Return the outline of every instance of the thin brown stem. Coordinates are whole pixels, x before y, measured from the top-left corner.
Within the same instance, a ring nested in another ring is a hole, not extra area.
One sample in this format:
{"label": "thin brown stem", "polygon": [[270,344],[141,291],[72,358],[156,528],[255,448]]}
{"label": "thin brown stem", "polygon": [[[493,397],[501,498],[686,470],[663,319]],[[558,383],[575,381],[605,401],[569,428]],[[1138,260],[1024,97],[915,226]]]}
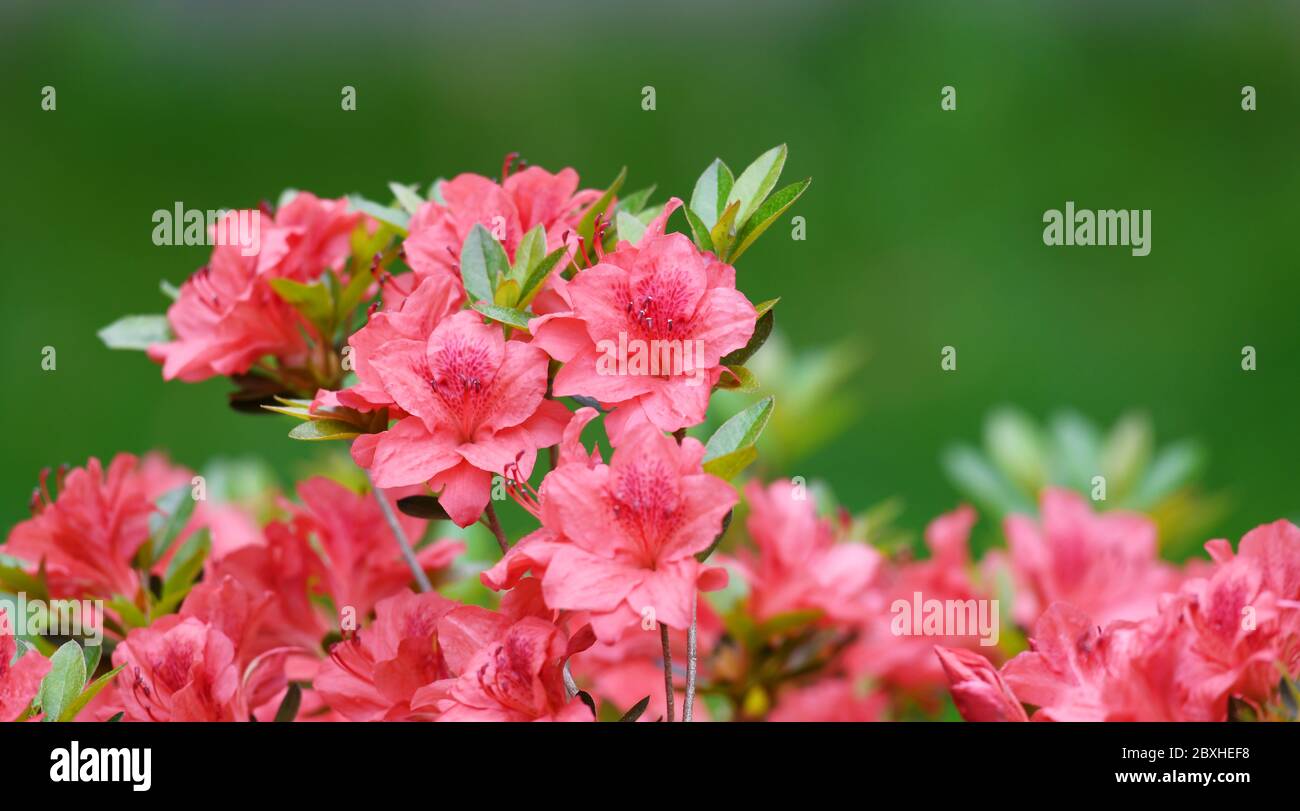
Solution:
{"label": "thin brown stem", "polygon": [[663,653],[663,660],[665,684],[666,710],[666,721],[670,723],[674,721],[674,695],[671,651],[668,626],[663,623],[659,623]]}
{"label": "thin brown stem", "polygon": [[509,552],[510,544],[503,531],[492,503],[489,501],[486,508],[485,513],[488,520],[489,529],[492,531],[496,538],[503,555]]}

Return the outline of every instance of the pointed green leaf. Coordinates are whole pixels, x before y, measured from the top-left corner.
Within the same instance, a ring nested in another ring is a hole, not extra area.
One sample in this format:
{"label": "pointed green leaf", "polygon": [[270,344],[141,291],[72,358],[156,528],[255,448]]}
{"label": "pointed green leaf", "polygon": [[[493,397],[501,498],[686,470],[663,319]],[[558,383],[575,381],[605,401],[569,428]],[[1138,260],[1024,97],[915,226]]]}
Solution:
{"label": "pointed green leaf", "polygon": [[305,284],[286,278],[276,278],[268,281],[271,287],[281,299],[292,306],[324,335],[330,335],[333,329],[335,308],[334,297],[325,281]]}
{"label": "pointed green leaf", "polygon": [[721,159],[715,159],[704,171],[697,180],[690,199],[689,208],[704,224],[706,229],[711,229],[716,223],[733,186],[734,181],[731,171]]}
{"label": "pointed green leaf", "polygon": [[754,330],[745,346],[730,353],[722,359],[722,363],[728,367],[737,366],[743,366],[768,340],[773,330],[775,317],[774,310],[770,305],[756,321]]}
{"label": "pointed green leaf", "polygon": [[703,251],[712,252],[714,248],[710,235],[708,226],[689,208],[683,208],[684,212],[686,216],[696,247]]}
{"label": "pointed green leaf", "polygon": [[407,235],[410,219],[410,215],[404,211],[381,205],[357,195],[351,195],[347,197],[350,211],[358,211],[395,228],[403,236]]}
{"label": "pointed green leaf", "polygon": [[460,263],[462,280],[472,302],[482,301],[491,302],[494,298],[494,293],[498,281],[509,273],[509,264],[504,248],[482,224],[476,224],[471,230],[463,245],[460,257]]}
{"label": "pointed green leaf", "polygon": [[434,496],[424,495],[417,495],[398,499],[397,506],[402,513],[418,518],[434,520],[449,520],[449,515]]}
{"label": "pointed green leaf", "polygon": [[619,211],[616,217],[616,225],[618,238],[629,242],[635,245],[639,242],[646,229],[646,225],[635,216],[625,211]]}
{"label": "pointed green leaf", "polygon": [[414,215],[419,208],[425,201],[420,196],[414,187],[391,181],[388,185],[398,203],[407,214]]}
{"label": "pointed green leaf", "polygon": [[356,425],[338,419],[320,419],[301,423],[293,428],[288,434],[290,438],[308,441],[341,440],[349,440],[355,438],[361,433]]}
{"label": "pointed green leaf", "polygon": [[172,341],[173,337],[166,315],[130,315],[121,318],[100,330],[97,335],[109,349],[147,350],[150,345]]}
{"label": "pointed green leaf", "polygon": [[526,332],[528,328],[528,318],[526,314],[520,311],[507,307],[492,304],[474,303],[471,308],[492,320]]}
{"label": "pointed green leaf", "polygon": [[[117,666],[89,684],[68,706],[61,714],[59,721],[66,722],[71,722],[95,697],[100,692],[123,670],[125,664]],[[120,720],[121,713],[109,720]]]}
{"label": "pointed green leaf", "polygon": [[787,147],[783,144],[766,151],[746,168],[736,180],[726,199],[726,205],[740,202],[740,210],[735,220],[737,228],[742,227],[762,203],[774,187],[783,169],[787,154]]}
{"label": "pointed green leaf", "polygon": [[302,690],[299,682],[290,682],[285,695],[274,717],[274,722],[291,722],[295,720],[301,704]]}
{"label": "pointed green leaf", "polygon": [[546,233],[543,225],[539,224],[525,234],[521,240],[515,254],[515,261],[511,269],[510,277],[522,285],[532,268],[546,256]]}
{"label": "pointed green leaf", "polygon": [[653,185],[639,190],[630,194],[619,200],[616,209],[619,212],[625,212],[635,216],[645,209],[650,196],[655,190],[657,186]]}
{"label": "pointed green leaf", "polygon": [[562,246],[547,255],[531,269],[522,286],[518,303],[518,307],[526,307],[541,290],[547,278],[555,268],[568,254],[568,247]]}
{"label": "pointed green leaf", "polygon": [[70,707],[81,692],[86,682],[86,662],[80,646],[74,641],[67,641],[50,658],[50,669],[39,687],[37,698],[46,721],[54,722],[62,720],[63,712]]}
{"label": "pointed green leaf", "polygon": [[768,396],[735,415],[722,424],[709,440],[706,445],[704,458],[706,462],[754,445],[769,421],[774,408],[774,397]]}
{"label": "pointed green leaf", "polygon": [[633,722],[639,719],[647,708],[651,697],[647,696],[639,701],[622,716],[619,718],[619,722]]}
{"label": "pointed green leaf", "polygon": [[165,598],[188,592],[198,574],[211,547],[210,535],[205,528],[193,533],[180,547],[167,566],[161,596]]}
{"label": "pointed green leaf", "polygon": [[729,262],[733,264],[757,239],[764,232],[781,217],[784,212],[801,196],[811,183],[811,177],[780,189],[765,200],[741,228],[737,235],[735,246],[729,257]]}
{"label": "pointed green leaf", "polygon": [[754,446],[749,445],[732,452],[724,454],[704,462],[703,467],[704,472],[726,480],[732,479],[757,459],[757,450]]}

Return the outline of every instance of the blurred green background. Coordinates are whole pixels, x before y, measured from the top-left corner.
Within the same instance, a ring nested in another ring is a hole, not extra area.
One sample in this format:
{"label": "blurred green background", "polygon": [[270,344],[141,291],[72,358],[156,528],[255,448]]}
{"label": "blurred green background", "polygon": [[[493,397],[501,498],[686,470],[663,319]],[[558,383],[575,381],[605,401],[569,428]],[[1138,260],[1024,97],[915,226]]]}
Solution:
{"label": "blurred green background", "polygon": [[[863,363],[848,385],[855,402],[848,431],[785,473],[830,480],[840,500],[855,510],[897,494],[907,505],[899,523],[913,530],[960,498],[940,471],[940,452],[956,440],[976,442],[989,409],[1013,402],[1038,418],[1067,405],[1105,424],[1135,407],[1150,414],[1160,441],[1195,436],[1211,454],[1204,483],[1233,497],[1216,533],[1235,537],[1254,524],[1300,511],[1296,461],[1300,454],[1295,214],[1300,177],[1300,54],[1295,3],[804,3],[746,2],[389,4],[206,2],[52,4],[20,0],[0,9],[0,145],[6,186],[0,356],[6,369],[0,525],[20,520],[41,466],[158,447],[196,468],[215,456],[264,456],[286,477],[321,449],[286,439],[288,420],[242,416],[225,408],[226,383],[168,384],[141,354],[106,350],[94,333],[120,315],[164,310],[159,279],[178,283],[206,260],[205,248],[153,246],[151,212],[181,201],[189,208],[248,207],[289,187],[386,199],[386,181],[427,182],[466,170],[495,175],[508,150],[551,169],[572,164],[590,186],[605,186],[626,162],[631,190],[652,183],[684,198],[708,161],[721,155],[737,172],[767,146],[789,143],[785,182],[812,175],[814,184],[792,212],[807,217],[806,242],[776,226],[740,262],[739,285],[756,301],[782,296],[777,323],[796,350],[850,338]],[[1072,200],[1081,208],[1152,208],[1152,254],[1139,259],[1122,248],[1047,248],[1041,240],[1043,211]],[[941,86],[957,87],[958,111],[940,112]],[[1257,347],[1259,371],[1240,370],[1241,346]],[[942,346],[958,348],[958,371],[940,372]],[[1240,87],[1256,86],[1259,110],[1242,112]],[[40,110],[42,86],[57,88],[57,112]],[[340,111],[342,86],[357,88],[357,111]],[[57,371],[41,370],[41,348],[57,348]],[[643,86],[656,87],[657,110],[641,110]]]}

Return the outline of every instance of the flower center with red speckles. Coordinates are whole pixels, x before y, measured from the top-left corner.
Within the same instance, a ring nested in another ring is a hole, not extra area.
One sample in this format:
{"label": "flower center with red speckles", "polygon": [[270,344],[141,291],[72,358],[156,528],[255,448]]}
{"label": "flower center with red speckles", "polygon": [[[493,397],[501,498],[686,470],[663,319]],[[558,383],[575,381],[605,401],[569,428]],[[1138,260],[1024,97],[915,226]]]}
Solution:
{"label": "flower center with red speckles", "polygon": [[528,637],[517,634],[508,634],[505,639],[492,650],[488,661],[478,670],[478,680],[484,692],[503,705],[522,713],[535,717],[541,713],[534,700],[533,675],[530,670],[534,647]]}
{"label": "flower center with red speckles", "polygon": [[662,273],[641,279],[634,287],[626,291],[623,304],[628,326],[628,337],[645,340],[659,340],[682,339],[689,335],[694,302],[690,300],[689,291],[684,279],[673,273]]}
{"label": "flower center with red speckles", "polygon": [[655,568],[663,547],[672,537],[680,524],[681,501],[673,472],[657,459],[647,459],[620,470],[610,494],[614,516],[626,535],[637,544],[641,562],[648,568]]}
{"label": "flower center with red speckles", "polygon": [[194,647],[187,641],[168,639],[164,641],[164,649],[159,657],[150,663],[155,682],[160,682],[168,688],[170,692],[176,692],[185,686],[190,680],[191,669],[196,655]]}
{"label": "flower center with red speckles", "polygon": [[463,439],[471,439],[488,400],[488,393],[497,369],[491,363],[489,349],[486,345],[456,337],[442,346],[430,362],[430,386],[450,413],[459,417]]}

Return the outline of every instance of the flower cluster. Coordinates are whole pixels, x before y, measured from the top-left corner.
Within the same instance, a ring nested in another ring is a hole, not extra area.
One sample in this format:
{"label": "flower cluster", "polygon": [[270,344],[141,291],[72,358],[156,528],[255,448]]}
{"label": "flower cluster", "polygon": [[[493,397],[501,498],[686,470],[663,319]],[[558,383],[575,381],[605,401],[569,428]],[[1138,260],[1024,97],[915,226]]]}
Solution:
{"label": "flower cluster", "polygon": [[[467,173],[420,191],[395,182],[391,205],[289,192],[277,207],[227,214],[255,224],[256,244],[217,244],[208,263],[180,287],[167,316],[125,319],[102,332],[110,346],[144,348],[169,380],[231,379],[235,407],[295,417],[293,439],[348,442],[349,456],[283,494],[209,497],[207,478],[152,453],[41,474],[31,513],[0,545],[0,589],[27,602],[0,606],[0,720],[311,721],[874,720],[942,716],[946,708],[974,720],[1273,718],[1283,714],[1300,667],[1300,529],[1284,521],[1253,529],[1238,546],[1211,540],[1208,559],[1177,566],[1159,558],[1159,530],[1141,513],[1099,512],[1072,489],[1038,487],[1039,507],[1008,511],[1001,544],[977,561],[970,543],[979,516],[965,505],[930,522],[919,560],[874,517],[853,517],[799,477],[763,483],[751,467],[776,402],[761,394],[719,419],[718,400],[754,394],[761,385],[749,363],[772,332],[775,299],[756,303],[739,289],[735,262],[805,191],[807,180],[775,190],[787,153],[777,146],[736,176],[719,160],[705,170],[689,199],[650,204],[651,189],[622,195],[623,174],[608,189],[583,189],[574,169],[553,173],[507,158],[499,180]],[[531,529],[513,543],[499,508]],[[55,627],[73,606],[76,627]]]}

